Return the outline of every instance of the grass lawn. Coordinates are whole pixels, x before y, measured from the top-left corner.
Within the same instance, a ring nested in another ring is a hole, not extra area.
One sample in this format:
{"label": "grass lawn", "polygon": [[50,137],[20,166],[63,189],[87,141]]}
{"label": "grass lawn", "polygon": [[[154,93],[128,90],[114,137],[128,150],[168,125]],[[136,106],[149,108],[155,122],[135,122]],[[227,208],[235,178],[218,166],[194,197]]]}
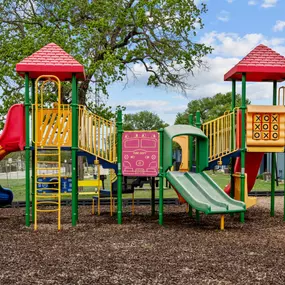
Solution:
{"label": "grass lawn", "polygon": [[[9,179],[8,181],[5,179],[0,179],[0,184],[5,188],[9,188],[13,191],[14,195],[14,201],[25,201],[25,179]],[[212,171],[207,171],[208,175],[223,189],[229,182],[230,179],[228,174],[217,172],[214,175]],[[253,190],[270,191],[270,182],[266,182],[260,179],[257,179]],[[148,186],[146,186],[146,189],[137,188],[135,192],[135,198],[151,198],[151,192]],[[165,188],[164,193],[164,198],[176,198],[177,196],[175,192],[171,189]],[[275,190],[283,190],[284,188],[283,184],[279,185]],[[123,198],[131,198],[132,194],[126,194]],[[93,196],[80,196],[85,199],[90,198]],[[158,197],[158,189],[156,189],[156,197]],[[86,189],[86,191],[93,191],[89,189]]]}
{"label": "grass lawn", "polygon": [[[230,179],[229,174],[225,174],[220,172],[215,172],[215,174],[214,175],[212,171],[207,171],[207,174],[222,188],[223,188],[229,183]],[[267,182],[263,180],[259,179],[257,179],[254,186],[253,190],[264,191],[270,191],[271,184],[270,181]],[[279,184],[278,188],[276,185],[276,190],[284,190],[284,185],[279,183]]]}

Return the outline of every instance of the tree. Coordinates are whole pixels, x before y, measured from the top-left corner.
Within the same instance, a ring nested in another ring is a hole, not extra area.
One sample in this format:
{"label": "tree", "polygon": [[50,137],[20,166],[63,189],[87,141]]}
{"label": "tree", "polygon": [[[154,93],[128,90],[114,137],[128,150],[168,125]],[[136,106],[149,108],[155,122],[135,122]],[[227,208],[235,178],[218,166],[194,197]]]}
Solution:
{"label": "tree", "polygon": [[165,127],[169,125],[160,119],[159,116],[151,112],[147,111],[143,111],[133,114],[125,114],[124,117],[123,126],[124,130],[157,130]]}
{"label": "tree", "polygon": [[[175,124],[188,124],[188,118],[189,114],[193,114],[195,119],[195,115],[197,111],[200,111],[201,117],[201,121],[204,122],[209,121],[223,115],[227,111],[231,110],[232,94],[230,91],[225,94],[219,93],[212,97],[207,97],[196,100],[193,100],[189,102],[186,110],[182,113],[178,113],[176,116]],[[239,107],[241,106],[241,95],[237,93],[236,98],[236,106]],[[247,99],[246,104],[252,103]]]}
{"label": "tree", "polygon": [[[86,0],[2,0],[0,4],[0,20],[1,24],[0,35],[0,87],[2,91],[1,99],[3,103],[0,108],[0,117],[6,114],[8,109],[13,103],[23,101],[22,89],[24,82],[15,72],[15,64],[50,42],[54,42],[59,45],[85,66],[86,80],[79,85],[79,104],[89,104],[94,94],[108,95],[107,86],[116,81],[121,81],[132,72],[134,64],[140,64],[145,70],[148,75],[148,84],[156,86],[163,85],[174,87],[184,90],[188,87],[183,79],[186,73],[192,72],[193,68],[203,66],[202,58],[211,51],[211,48],[201,43],[195,42],[196,30],[203,27],[201,14],[206,12],[206,6],[202,3],[199,7],[191,0],[116,0],[98,0],[94,1]],[[62,91],[64,103],[70,103],[71,84],[65,84]]]}

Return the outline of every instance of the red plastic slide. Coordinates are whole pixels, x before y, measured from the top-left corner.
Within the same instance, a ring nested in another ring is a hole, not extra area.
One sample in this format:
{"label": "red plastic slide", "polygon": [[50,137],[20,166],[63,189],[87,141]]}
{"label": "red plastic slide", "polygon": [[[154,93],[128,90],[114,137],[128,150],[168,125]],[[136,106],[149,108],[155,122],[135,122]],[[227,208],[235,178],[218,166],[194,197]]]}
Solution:
{"label": "red plastic slide", "polygon": [[[248,191],[249,193],[252,189],[255,183],[258,172],[264,153],[247,152],[246,155],[245,172],[247,175],[247,179]],[[242,171],[241,170],[240,161],[241,161],[240,157],[238,157],[236,161],[234,169],[234,173]],[[225,188],[225,192],[230,195],[231,186],[230,182]]]}
{"label": "red plastic slide", "polygon": [[0,160],[2,160],[8,153],[16,151],[24,150],[25,144],[25,113],[23,104],[14,104],[9,110],[7,115],[6,122],[4,128],[0,137]]}
{"label": "red plastic slide", "polygon": [[[246,154],[245,161],[245,172],[247,175],[247,179],[248,191],[249,193],[252,189],[255,183],[258,172],[264,153],[247,152]],[[237,147],[240,148],[241,144],[241,110],[239,110],[237,114],[237,136],[236,141],[237,139]],[[234,173],[239,172],[241,172],[241,168],[240,164],[241,160],[239,156],[236,160],[236,161],[234,169]],[[224,191],[228,194],[230,194],[231,187],[230,183],[225,187]]]}

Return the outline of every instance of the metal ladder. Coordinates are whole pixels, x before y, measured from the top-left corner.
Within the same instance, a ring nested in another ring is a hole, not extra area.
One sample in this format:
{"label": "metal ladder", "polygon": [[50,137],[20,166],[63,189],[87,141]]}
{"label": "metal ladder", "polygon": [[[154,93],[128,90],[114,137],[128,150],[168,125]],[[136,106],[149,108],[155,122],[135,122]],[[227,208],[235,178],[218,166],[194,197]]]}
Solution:
{"label": "metal ladder", "polygon": [[[34,137],[35,159],[35,195],[34,230],[37,230],[38,226],[38,213],[50,213],[54,212],[57,213],[57,226],[59,231],[61,227],[61,138],[60,140],[61,132],[61,117],[62,113],[60,101],[61,101],[60,94],[61,86],[60,81],[56,76],[52,76],[44,75],[46,76],[41,76],[36,80],[35,117],[35,133]],[[45,84],[51,81],[57,85],[58,95],[57,110],[55,115],[58,117],[53,126],[55,135],[53,136],[54,145],[47,145],[44,134],[45,130],[45,116],[44,96],[43,96]],[[38,85],[40,80],[42,80],[40,90],[40,94],[38,94]],[[49,181],[45,178],[55,178],[55,181]]]}
{"label": "metal ladder", "polygon": [[[38,213],[41,212],[49,213],[52,212],[57,212],[58,218],[58,230],[60,230],[61,224],[61,175],[61,151],[60,147],[56,148],[40,148],[36,147],[35,150],[35,190],[35,218],[34,229],[37,230],[38,222]],[[50,177],[57,179],[51,182],[45,181],[39,181],[39,179],[43,180],[46,178],[52,178]],[[51,158],[51,161],[46,161],[47,157]],[[39,188],[39,184],[43,184],[41,188]]]}

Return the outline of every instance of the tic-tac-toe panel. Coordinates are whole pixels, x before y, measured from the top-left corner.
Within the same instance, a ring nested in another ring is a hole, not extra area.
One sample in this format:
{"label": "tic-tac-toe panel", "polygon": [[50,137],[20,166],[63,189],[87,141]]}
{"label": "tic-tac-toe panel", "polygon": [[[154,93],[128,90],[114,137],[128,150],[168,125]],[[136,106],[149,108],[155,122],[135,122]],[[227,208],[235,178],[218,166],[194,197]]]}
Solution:
{"label": "tic-tac-toe panel", "polygon": [[285,106],[273,106],[251,105],[247,106],[246,131],[246,142],[248,151],[257,152],[282,152],[285,144],[284,136],[285,126]]}

